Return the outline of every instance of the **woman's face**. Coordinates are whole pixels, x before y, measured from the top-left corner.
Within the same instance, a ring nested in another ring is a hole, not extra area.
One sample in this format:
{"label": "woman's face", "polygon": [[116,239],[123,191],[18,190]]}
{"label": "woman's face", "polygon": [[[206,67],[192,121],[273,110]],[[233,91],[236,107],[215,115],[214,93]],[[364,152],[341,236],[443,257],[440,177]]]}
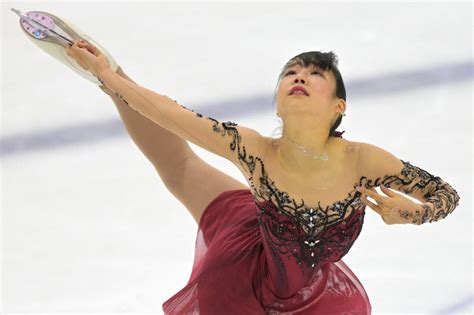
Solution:
{"label": "woman's face", "polygon": [[[287,68],[284,72],[278,87],[277,100],[278,102],[277,111],[280,117],[284,118],[287,114],[298,113],[304,113],[312,115],[325,116],[330,120],[334,115],[334,111],[333,107],[336,100],[333,96],[336,86],[335,78],[330,70],[324,71],[313,65],[307,67],[303,67],[298,64],[296,64]],[[309,95],[303,95],[297,94],[289,95],[293,86],[303,86]]]}

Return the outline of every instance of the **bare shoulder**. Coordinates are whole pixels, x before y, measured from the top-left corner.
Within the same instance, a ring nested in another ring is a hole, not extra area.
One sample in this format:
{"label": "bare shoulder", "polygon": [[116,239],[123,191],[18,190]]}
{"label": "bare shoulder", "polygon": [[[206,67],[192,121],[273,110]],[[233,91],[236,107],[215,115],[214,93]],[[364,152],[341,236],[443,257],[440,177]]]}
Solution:
{"label": "bare shoulder", "polygon": [[397,174],[404,166],[401,160],[392,153],[381,147],[373,144],[362,142],[358,142],[359,146],[359,163],[358,161],[359,174],[368,178],[374,179],[381,178],[389,174]]}
{"label": "bare shoulder", "polygon": [[341,145],[343,149],[343,150],[346,154],[351,155],[358,156],[360,153],[361,142],[352,141],[345,139],[341,139],[337,139],[341,141]]}

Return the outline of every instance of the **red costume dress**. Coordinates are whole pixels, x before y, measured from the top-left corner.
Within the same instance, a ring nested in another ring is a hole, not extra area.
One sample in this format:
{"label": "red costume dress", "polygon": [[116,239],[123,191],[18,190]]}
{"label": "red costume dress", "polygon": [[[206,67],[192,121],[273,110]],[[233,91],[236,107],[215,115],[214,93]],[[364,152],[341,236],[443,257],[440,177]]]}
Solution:
{"label": "red costume dress", "polygon": [[[333,220],[329,220],[328,211],[322,213],[321,208],[309,208],[295,216],[290,214],[287,194],[278,190],[269,180],[264,184],[266,192],[263,199],[256,199],[249,188],[226,191],[217,196],[206,208],[200,219],[196,241],[194,262],[190,279],[185,287],[163,303],[164,314],[230,315],[235,314],[325,314],[371,314],[369,299],[360,281],[341,259],[349,250],[361,231],[366,207],[359,198],[360,193],[354,190],[345,200],[333,204],[331,208]],[[262,163],[262,180],[267,179]],[[343,216],[351,208],[350,216]]]}
{"label": "red costume dress", "polygon": [[[362,284],[341,259],[349,251],[362,229],[366,207],[360,198],[362,194],[355,188],[360,187],[370,188],[382,185],[427,200],[415,213],[402,213],[414,224],[432,223],[446,217],[458,206],[460,198],[457,192],[450,184],[420,168],[402,160],[403,168],[396,174],[373,179],[362,176],[345,198],[324,207],[299,203],[277,187],[267,174],[262,160],[247,153],[236,124],[230,121],[222,122],[190,110],[199,119],[212,121],[212,131],[224,137],[231,135],[230,149],[235,151],[242,166],[246,167],[250,177],[251,188],[225,191],[212,200],[201,215],[195,246],[195,255],[191,276],[186,286],[162,304],[164,314],[232,315],[285,314],[302,315],[321,314],[326,315],[371,314],[371,305]],[[334,197],[338,192],[329,188],[322,197]],[[341,137],[342,133],[335,131],[335,137]],[[128,105],[128,101],[115,92]],[[153,106],[158,111],[160,106]]]}

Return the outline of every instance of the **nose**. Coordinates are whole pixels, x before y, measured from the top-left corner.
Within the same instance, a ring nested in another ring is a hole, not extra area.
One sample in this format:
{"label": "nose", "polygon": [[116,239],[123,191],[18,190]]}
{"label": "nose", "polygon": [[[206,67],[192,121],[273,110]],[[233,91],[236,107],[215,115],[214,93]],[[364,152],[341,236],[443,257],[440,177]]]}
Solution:
{"label": "nose", "polygon": [[297,83],[298,83],[300,80],[303,85],[305,82],[306,81],[302,78],[300,77],[303,75],[299,74],[298,74],[295,79],[294,82]]}

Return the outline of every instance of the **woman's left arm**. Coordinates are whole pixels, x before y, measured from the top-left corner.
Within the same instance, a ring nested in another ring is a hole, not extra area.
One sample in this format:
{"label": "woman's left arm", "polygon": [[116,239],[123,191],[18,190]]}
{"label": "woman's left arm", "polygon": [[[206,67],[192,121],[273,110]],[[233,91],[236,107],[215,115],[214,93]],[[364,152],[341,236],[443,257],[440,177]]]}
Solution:
{"label": "woman's left arm", "polygon": [[[433,175],[419,167],[411,164],[410,162],[399,159],[389,152],[376,146],[366,143],[361,143],[361,148],[359,160],[359,169],[361,173],[369,179],[368,185],[360,191],[378,202],[376,211],[383,215],[385,206],[386,213],[395,214],[399,217],[399,221],[394,223],[402,223],[404,219],[408,223],[420,225],[424,223],[437,221],[445,218],[448,214],[452,213],[459,203],[460,197],[457,192],[453,187],[438,176]],[[421,204],[410,201],[406,198],[387,189],[391,188],[411,196],[422,202]],[[388,197],[382,196],[370,188],[375,186],[380,186],[382,190]],[[391,212],[389,208],[397,210]],[[403,204],[405,208],[399,206]]]}
{"label": "woman's left arm", "polygon": [[131,109],[178,136],[193,143],[210,152],[225,158],[239,167],[246,165],[245,159],[253,159],[253,154],[258,154],[263,144],[264,138],[259,132],[251,128],[240,125],[231,121],[222,122],[218,120],[187,108],[167,96],[143,87],[120,76],[111,69],[105,56],[94,46],[77,42],[67,51],[69,55],[75,59],[81,67],[93,73],[104,86],[124,101]]}

